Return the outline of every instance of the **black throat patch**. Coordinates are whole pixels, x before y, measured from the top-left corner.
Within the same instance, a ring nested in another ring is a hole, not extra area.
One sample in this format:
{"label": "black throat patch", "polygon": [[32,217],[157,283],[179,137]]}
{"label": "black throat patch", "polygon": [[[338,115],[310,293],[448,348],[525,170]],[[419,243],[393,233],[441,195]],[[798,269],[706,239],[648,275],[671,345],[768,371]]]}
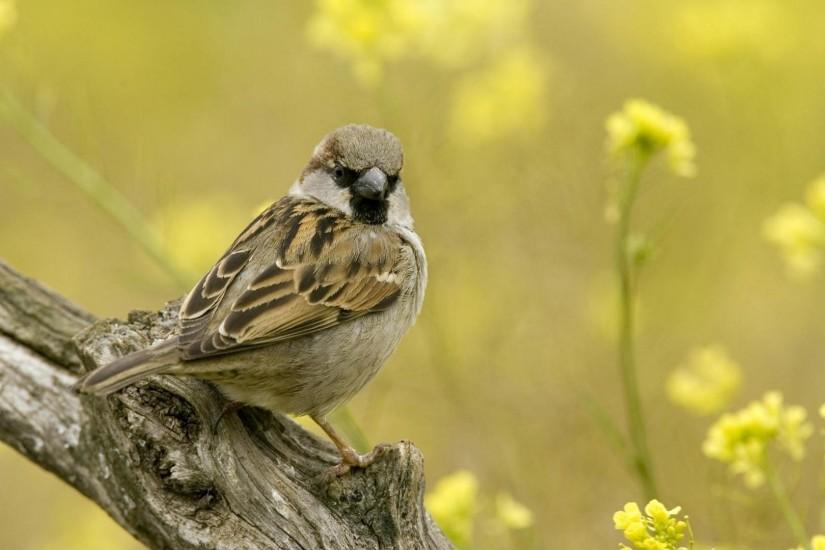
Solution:
{"label": "black throat patch", "polygon": [[354,219],[360,222],[373,225],[379,225],[385,223],[387,220],[388,200],[372,200],[357,196],[350,198],[350,205],[352,209]]}

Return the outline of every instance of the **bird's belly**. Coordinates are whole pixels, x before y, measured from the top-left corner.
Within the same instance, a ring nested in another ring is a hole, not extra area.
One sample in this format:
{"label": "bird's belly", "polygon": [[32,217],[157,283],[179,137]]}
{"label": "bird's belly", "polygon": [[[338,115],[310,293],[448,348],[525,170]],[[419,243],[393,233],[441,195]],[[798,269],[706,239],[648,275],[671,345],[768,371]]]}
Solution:
{"label": "bird's belly", "polygon": [[378,371],[393,351],[412,322],[412,317],[403,306],[360,318],[306,337],[210,360],[216,366],[211,370],[205,363],[201,377],[214,381],[227,397],[234,401],[293,414],[324,415],[356,394]]}

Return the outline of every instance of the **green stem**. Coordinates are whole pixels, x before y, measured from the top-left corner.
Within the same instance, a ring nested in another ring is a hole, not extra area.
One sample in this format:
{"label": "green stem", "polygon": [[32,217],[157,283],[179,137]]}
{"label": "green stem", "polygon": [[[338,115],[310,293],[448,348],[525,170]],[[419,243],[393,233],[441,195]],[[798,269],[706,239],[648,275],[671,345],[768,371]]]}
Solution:
{"label": "green stem", "polygon": [[689,517],[685,515],[684,519],[686,523],[687,527],[688,541],[688,550],[693,550],[695,545],[695,537]]}
{"label": "green stem", "polygon": [[807,550],[811,550],[810,540],[805,528],[788,495],[785,486],[773,467],[770,461],[766,459],[765,468],[765,473],[767,481],[788,524],[794,536],[801,547]]}
{"label": "green stem", "polygon": [[191,282],[188,277],[165,251],[159,238],[146,221],[141,212],[121,193],[93,168],[76,155],[56,137],[28,111],[24,108],[9,90],[0,90],[0,118],[4,119],[53,167],[103,211],[117,221],[166,274],[182,287],[187,287]]}
{"label": "green stem", "polygon": [[657,489],[652,469],[652,463],[647,438],[635,362],[634,337],[635,320],[634,315],[635,300],[632,277],[632,266],[628,251],[628,241],[632,209],[637,195],[642,173],[649,159],[649,152],[640,150],[632,157],[625,184],[620,190],[619,201],[619,216],[615,247],[615,262],[619,281],[620,301],[620,310],[618,362],[622,382],[629,436],[635,455],[633,460],[636,474],[641,484],[645,497],[649,500],[656,497]]}
{"label": "green stem", "polygon": [[[618,426],[595,398],[591,395],[583,390],[577,390],[579,398],[584,404],[586,410],[596,424],[602,431],[608,441],[614,448],[617,453],[628,456],[627,448],[623,434]],[[632,460],[630,466],[634,465]]]}

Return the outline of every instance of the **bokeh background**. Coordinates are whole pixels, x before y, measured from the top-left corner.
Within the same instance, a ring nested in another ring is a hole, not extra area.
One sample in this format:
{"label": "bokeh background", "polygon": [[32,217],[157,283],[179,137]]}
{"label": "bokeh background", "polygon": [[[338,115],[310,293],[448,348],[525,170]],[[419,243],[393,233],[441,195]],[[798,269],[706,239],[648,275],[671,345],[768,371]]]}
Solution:
{"label": "bokeh background", "polygon": [[[789,278],[779,253],[764,237],[763,225],[785,202],[802,200],[808,183],[825,171],[825,9],[816,0],[662,0],[547,2],[525,0],[409,1],[221,1],[0,0],[0,84],[138,209],[180,274],[174,279],[124,229],[20,136],[11,124],[0,122],[0,258],[100,316],[124,317],[130,309],[153,309],[182,294],[264,204],[284,194],[325,132],[348,122],[365,122],[393,130],[406,149],[405,179],[430,262],[430,286],[421,318],[382,373],[349,407],[371,442],[411,439],[424,451],[429,482],[466,469],[477,483],[477,514],[471,548],[608,548],[619,543],[610,516],[627,501],[641,498],[637,485],[592,414],[594,403],[623,427],[623,408],[615,357],[616,303],[612,267],[613,227],[605,220],[606,183],[614,172],[605,153],[605,119],[630,97],[645,97],[684,118],[698,150],[696,178],[677,179],[659,162],[646,175],[634,223],[656,235],[656,247],[641,281],[638,338],[642,394],[663,501],[689,512],[699,541],[751,548],[788,548],[793,541],[764,491],[748,491],[702,454],[701,443],[713,417],[696,417],[667,399],[667,377],[696,347],[720,345],[741,368],[741,383],[729,406],[741,406],[772,388],[813,412],[825,399],[823,277]],[[127,549],[140,547],[90,503],[4,446],[0,448],[0,547],[20,549]],[[811,531],[822,530],[822,441],[817,433],[808,446],[809,459],[786,470],[791,492]],[[531,511],[521,528],[504,533],[494,510],[504,493]]]}

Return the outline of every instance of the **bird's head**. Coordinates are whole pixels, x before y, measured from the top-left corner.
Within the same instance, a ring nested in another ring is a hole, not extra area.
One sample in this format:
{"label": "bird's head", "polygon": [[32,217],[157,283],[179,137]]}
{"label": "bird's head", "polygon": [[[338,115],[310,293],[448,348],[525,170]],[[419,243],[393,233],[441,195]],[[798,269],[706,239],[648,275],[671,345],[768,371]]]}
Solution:
{"label": "bird's head", "polygon": [[316,146],[312,158],[291,190],[291,194],[308,195],[344,212],[358,222],[369,224],[389,224],[407,226],[412,225],[408,201],[400,175],[403,164],[403,151],[400,141],[389,131],[365,125],[350,124],[332,131]]}

